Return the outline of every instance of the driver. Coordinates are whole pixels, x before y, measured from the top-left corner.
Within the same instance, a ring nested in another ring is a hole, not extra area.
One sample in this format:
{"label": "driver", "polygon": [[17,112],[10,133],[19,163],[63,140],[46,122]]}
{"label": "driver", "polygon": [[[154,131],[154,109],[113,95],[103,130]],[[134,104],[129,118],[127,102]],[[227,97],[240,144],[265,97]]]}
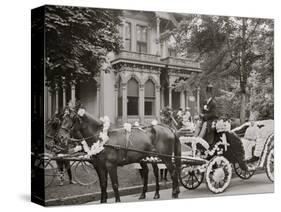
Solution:
{"label": "driver", "polygon": [[212,84],[208,84],[206,88],[206,92],[207,98],[203,107],[202,114],[200,114],[200,116],[203,122],[202,125],[199,121],[200,125],[196,127],[201,128],[201,130],[195,130],[198,132],[200,131],[199,135],[196,136],[198,136],[205,139],[211,145],[212,145],[214,141],[214,137],[215,133],[213,128],[212,127],[213,121],[214,121],[218,118],[216,114],[217,114],[216,109],[216,105],[215,101],[213,97],[213,86]]}

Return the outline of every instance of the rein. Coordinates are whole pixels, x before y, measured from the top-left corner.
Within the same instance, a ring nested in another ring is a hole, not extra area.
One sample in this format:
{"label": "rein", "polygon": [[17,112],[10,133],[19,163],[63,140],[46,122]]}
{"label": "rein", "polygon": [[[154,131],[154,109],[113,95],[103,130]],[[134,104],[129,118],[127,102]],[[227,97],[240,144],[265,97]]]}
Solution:
{"label": "rein", "polygon": [[90,136],[85,138],[75,139],[77,138],[69,138],[70,141],[76,142],[79,143],[77,142],[82,142],[82,141],[91,139],[95,137],[97,135],[92,135],[94,136]]}

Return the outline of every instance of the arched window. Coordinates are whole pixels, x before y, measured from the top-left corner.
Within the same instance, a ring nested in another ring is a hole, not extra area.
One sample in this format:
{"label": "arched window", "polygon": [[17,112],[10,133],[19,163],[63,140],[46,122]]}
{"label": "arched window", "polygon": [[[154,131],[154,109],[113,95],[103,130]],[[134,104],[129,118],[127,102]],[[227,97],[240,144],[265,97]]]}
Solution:
{"label": "arched window", "polygon": [[138,115],[139,92],[139,86],[137,81],[133,78],[129,80],[127,84],[127,115]]}
{"label": "arched window", "polygon": [[155,88],[154,84],[152,80],[148,80],[145,84],[145,115],[155,115]]}

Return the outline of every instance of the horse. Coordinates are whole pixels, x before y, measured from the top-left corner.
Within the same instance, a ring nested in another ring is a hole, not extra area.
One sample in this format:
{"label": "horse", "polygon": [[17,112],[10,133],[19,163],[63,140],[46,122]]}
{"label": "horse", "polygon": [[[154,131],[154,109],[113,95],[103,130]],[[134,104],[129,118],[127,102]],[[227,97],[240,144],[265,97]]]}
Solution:
{"label": "horse", "polygon": [[[156,125],[145,128],[147,129],[132,128],[130,132],[126,131],[126,129],[116,129],[108,132],[108,140],[104,146],[104,150],[95,155],[92,155],[91,159],[99,177],[101,192],[101,203],[107,203],[107,178],[109,173],[111,180],[116,202],[121,202],[118,187],[117,167],[133,163],[140,163],[143,168],[143,175],[144,185],[141,197],[145,197],[147,190],[148,169],[146,165],[142,160],[148,156],[147,152],[155,154],[159,153],[159,158],[165,163],[170,173],[173,183],[172,194],[172,198],[178,198],[179,191],[179,172],[181,164],[181,144],[176,134],[170,129],[161,125]],[[64,114],[61,126],[57,134],[57,138],[63,141],[71,140],[71,135],[76,139],[80,139],[86,141],[87,145],[90,146],[99,141],[98,137],[103,130],[103,122],[100,120],[93,117],[83,109],[79,107],[73,108],[69,107],[69,111]],[[175,164],[171,161],[174,153]],[[123,148],[119,150],[118,146]],[[126,150],[127,147],[131,150]]]}
{"label": "horse", "polygon": [[[46,126],[46,137],[45,141],[46,145],[46,149],[47,149],[56,154],[63,153],[65,154],[68,153],[68,145],[69,144],[65,143],[64,144],[60,143],[58,139],[56,139],[56,135],[60,126],[61,122],[61,118],[62,118],[60,114],[55,114],[51,119],[47,121]],[[65,167],[65,169],[66,169],[70,183],[70,184],[74,184],[76,183],[73,179],[71,170],[70,161],[56,160],[56,162],[58,169],[62,174]],[[60,180],[60,185],[63,185],[63,174]]]}

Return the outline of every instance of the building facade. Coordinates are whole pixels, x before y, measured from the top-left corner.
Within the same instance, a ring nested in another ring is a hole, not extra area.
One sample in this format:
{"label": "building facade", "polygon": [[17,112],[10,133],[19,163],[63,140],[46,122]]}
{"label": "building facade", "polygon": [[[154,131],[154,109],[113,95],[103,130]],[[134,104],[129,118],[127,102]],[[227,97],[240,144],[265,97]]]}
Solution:
{"label": "building facade", "polygon": [[143,124],[150,122],[151,120],[160,118],[160,110],[167,106],[174,109],[184,108],[188,106],[195,112],[199,111],[199,89],[196,96],[191,91],[187,90],[176,91],[174,83],[182,79],[187,79],[194,72],[201,73],[200,64],[191,59],[177,58],[173,39],[168,32],[179,24],[172,13],[156,12],[132,11],[123,11],[121,27],[119,27],[120,37],[122,38],[123,48],[118,55],[109,54],[113,71],[109,73],[101,72],[93,80],[86,83],[73,82],[45,89],[46,111],[46,115],[49,119],[53,114],[60,111],[66,104],[70,100],[75,100],[79,99],[87,111],[94,116],[99,117],[107,115],[113,124],[119,125],[125,122],[133,122],[137,121]]}

